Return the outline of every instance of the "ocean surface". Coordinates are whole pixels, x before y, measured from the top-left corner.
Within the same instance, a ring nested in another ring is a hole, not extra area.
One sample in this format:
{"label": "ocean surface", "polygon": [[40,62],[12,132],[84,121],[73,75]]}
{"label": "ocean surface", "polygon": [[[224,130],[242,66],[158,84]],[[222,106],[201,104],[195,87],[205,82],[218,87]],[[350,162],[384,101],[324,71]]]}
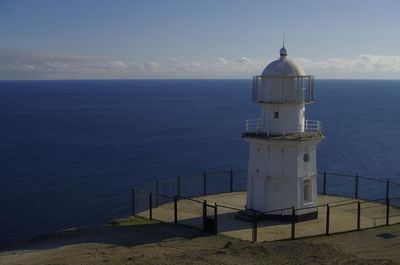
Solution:
{"label": "ocean surface", "polygon": [[[0,81],[0,243],[45,234],[71,227],[82,227],[104,224],[116,217],[130,215],[130,191],[132,186],[181,175],[233,169],[246,169],[248,150],[247,144],[241,137],[246,119],[259,118],[259,107],[251,102],[251,92],[252,80],[96,80],[74,81]],[[365,175],[400,182],[400,81],[390,80],[316,80],[316,103],[306,106],[306,119],[321,120],[326,138],[318,147],[318,168],[334,172]]]}

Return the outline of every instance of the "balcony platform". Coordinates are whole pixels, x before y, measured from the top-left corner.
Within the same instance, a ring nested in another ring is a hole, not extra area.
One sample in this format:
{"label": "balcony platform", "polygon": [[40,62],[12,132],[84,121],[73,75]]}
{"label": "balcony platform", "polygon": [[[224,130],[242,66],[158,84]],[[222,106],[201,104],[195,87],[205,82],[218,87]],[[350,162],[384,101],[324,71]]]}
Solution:
{"label": "balcony platform", "polygon": [[[327,195],[318,195],[318,218],[313,220],[304,221],[296,224],[296,238],[313,236],[325,234],[326,230],[327,209],[326,204],[330,204],[330,233],[338,233],[356,230],[357,226],[357,202],[362,201],[360,229],[377,227],[385,225],[386,221],[386,205],[382,203],[372,202],[346,197]],[[252,240],[252,223],[238,218],[238,209],[244,210],[244,206],[246,201],[246,192],[232,192],[198,197],[192,198],[200,201],[207,200],[207,203],[211,205],[218,204],[218,233],[245,240]],[[291,222],[287,222],[276,220],[258,220],[257,237],[257,241],[273,241],[291,238]],[[178,223],[194,227],[202,228],[202,207],[190,200],[187,199],[178,201]],[[172,223],[174,222],[172,213],[174,208],[173,203],[167,203],[152,209],[153,219],[166,221]],[[400,209],[390,206],[390,224],[392,224],[400,222]],[[137,214],[145,217],[149,215],[148,210]],[[230,208],[222,206],[229,206]]]}
{"label": "balcony platform", "polygon": [[246,132],[242,133],[242,138],[250,138],[266,140],[276,140],[283,141],[281,140],[297,141],[301,141],[313,139],[318,138],[326,138],[320,133],[322,132],[303,132],[295,134],[283,135],[270,135],[266,133],[260,132]]}

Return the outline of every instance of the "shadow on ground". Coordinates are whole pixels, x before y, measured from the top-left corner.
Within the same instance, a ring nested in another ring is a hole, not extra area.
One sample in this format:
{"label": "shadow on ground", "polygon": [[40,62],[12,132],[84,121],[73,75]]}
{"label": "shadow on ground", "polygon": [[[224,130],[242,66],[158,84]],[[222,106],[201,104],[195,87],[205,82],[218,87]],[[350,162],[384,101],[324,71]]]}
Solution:
{"label": "shadow on ground", "polygon": [[95,228],[73,228],[57,232],[56,233],[25,240],[4,244],[0,246],[0,252],[17,251],[28,251],[43,250],[78,244],[89,243],[99,243],[117,246],[131,247],[145,244],[195,238],[198,237],[210,236],[197,229],[181,226],[178,230],[174,224],[161,223],[156,221],[149,221],[138,218],[128,217],[111,222],[109,225]]}

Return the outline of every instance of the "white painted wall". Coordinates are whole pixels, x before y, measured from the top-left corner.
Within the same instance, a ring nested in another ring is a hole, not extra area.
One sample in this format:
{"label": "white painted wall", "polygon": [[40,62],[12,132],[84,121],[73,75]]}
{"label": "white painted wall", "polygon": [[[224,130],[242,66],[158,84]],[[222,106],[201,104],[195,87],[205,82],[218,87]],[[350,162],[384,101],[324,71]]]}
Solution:
{"label": "white painted wall", "polygon": [[[267,132],[271,135],[284,135],[298,133],[304,131],[305,115],[305,104],[262,104],[261,111],[261,130]],[[277,112],[279,116],[278,118],[275,118],[275,112]]]}
{"label": "white painted wall", "polygon": [[[245,138],[249,143],[250,150],[249,154],[248,175],[248,179],[247,208],[263,212],[294,206],[298,208],[316,205],[317,193],[316,177],[317,173],[316,164],[316,146],[323,138],[312,138],[305,140],[270,140],[250,138]],[[306,204],[303,199],[304,178],[312,178],[312,201]],[[304,158],[306,152],[310,159],[305,163]],[[290,214],[289,210],[283,214]],[[277,212],[275,214],[282,214]],[[306,213],[307,211],[301,212]]]}

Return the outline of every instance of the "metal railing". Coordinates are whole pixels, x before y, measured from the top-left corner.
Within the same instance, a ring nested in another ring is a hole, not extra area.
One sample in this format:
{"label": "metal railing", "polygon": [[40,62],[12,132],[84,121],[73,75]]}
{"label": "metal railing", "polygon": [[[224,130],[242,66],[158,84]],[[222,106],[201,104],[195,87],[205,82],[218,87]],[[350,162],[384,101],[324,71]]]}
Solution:
{"label": "metal railing", "polygon": [[245,131],[248,132],[253,132],[257,133],[261,132],[261,119],[247,119],[245,123]]}
{"label": "metal railing", "polygon": [[322,123],[318,120],[305,120],[304,128],[304,132],[317,133],[321,133],[322,131]]}
{"label": "metal railing", "polygon": [[[324,203],[309,207],[290,207],[268,211],[262,214],[280,213],[284,210],[294,216],[298,213],[311,208],[318,210],[318,219],[304,222],[297,222],[294,217],[292,220],[276,227],[264,224],[256,216],[261,213],[250,212],[249,216],[255,215],[247,221],[241,221],[234,217],[240,212],[246,211],[244,205],[225,205],[207,202],[208,195],[246,191],[247,177],[247,170],[230,170],[219,172],[208,172],[187,176],[182,176],[161,180],[150,184],[132,187],[132,215],[164,222],[184,225],[204,230],[205,232],[218,234],[232,229],[232,222],[241,222],[238,229],[249,230],[247,234],[243,232],[244,239],[256,241],[277,240],[275,230],[267,229],[286,229],[280,239],[291,239],[353,231],[400,223],[400,184],[392,181],[365,176],[323,172],[318,172],[318,193],[324,195],[331,195],[344,197],[329,203]],[[349,212],[353,213],[348,219],[342,217]],[[307,226],[307,222],[312,222],[313,229]],[[285,224],[287,228],[283,228]]]}
{"label": "metal railing", "polygon": [[[271,133],[268,130],[268,128],[265,132],[262,128],[262,124],[261,119],[247,119],[245,123],[245,133],[265,134],[268,135]],[[304,125],[298,125],[299,133],[303,132],[314,133],[322,133],[322,123],[318,120],[305,120],[305,121]],[[283,129],[283,134],[281,135],[285,135],[286,133],[285,134]]]}
{"label": "metal railing", "polygon": [[306,75],[302,76],[253,76],[253,103],[288,103],[305,104],[314,102],[314,77],[310,75]]}

